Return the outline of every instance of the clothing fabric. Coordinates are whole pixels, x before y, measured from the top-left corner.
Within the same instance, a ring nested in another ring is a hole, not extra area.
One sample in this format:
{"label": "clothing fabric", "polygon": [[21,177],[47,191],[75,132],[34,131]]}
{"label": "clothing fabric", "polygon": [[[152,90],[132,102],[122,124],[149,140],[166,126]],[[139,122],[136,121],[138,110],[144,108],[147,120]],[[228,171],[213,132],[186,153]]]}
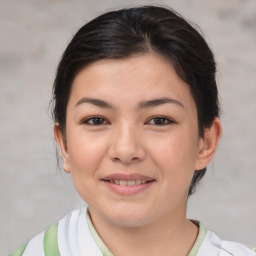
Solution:
{"label": "clothing fabric", "polygon": [[[65,216],[65,217],[56,224],[51,226],[24,245],[8,256],[87,256],[114,256],[112,254],[103,242],[92,224],[92,223],[86,207],[73,211]],[[199,233],[195,243],[188,256],[256,256],[256,253],[243,245],[238,243],[222,240],[214,233],[205,229],[203,225],[199,223]]]}

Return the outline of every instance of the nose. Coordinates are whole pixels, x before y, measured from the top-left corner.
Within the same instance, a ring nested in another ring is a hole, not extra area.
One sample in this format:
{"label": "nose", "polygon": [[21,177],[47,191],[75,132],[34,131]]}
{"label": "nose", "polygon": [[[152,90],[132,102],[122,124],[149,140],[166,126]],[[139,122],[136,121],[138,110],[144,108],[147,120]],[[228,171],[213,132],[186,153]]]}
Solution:
{"label": "nose", "polygon": [[109,149],[109,155],[113,162],[119,162],[127,165],[138,162],[142,161],[145,157],[145,151],[143,147],[143,144],[142,139],[139,133],[136,128],[128,125],[119,125],[121,126],[117,127],[113,133],[112,140]]}

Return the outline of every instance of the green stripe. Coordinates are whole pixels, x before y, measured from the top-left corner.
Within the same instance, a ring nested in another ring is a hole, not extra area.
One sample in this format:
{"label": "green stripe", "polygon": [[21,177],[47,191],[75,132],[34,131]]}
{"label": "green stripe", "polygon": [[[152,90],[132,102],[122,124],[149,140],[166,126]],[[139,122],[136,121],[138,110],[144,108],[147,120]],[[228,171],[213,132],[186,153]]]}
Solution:
{"label": "green stripe", "polygon": [[22,256],[23,253],[28,243],[26,244],[25,244],[21,246],[12,253],[8,256]]}
{"label": "green stripe", "polygon": [[255,252],[256,252],[256,247],[252,247],[254,248],[250,248]]}
{"label": "green stripe", "polygon": [[58,246],[58,222],[57,224],[50,226],[47,230],[46,228],[44,239],[44,248],[45,256],[60,256],[60,254]]}
{"label": "green stripe", "polygon": [[200,248],[206,236],[207,232],[206,228],[199,222],[199,233],[195,243],[193,247],[188,255],[189,256],[195,256],[197,255]]}
{"label": "green stripe", "polygon": [[92,222],[88,211],[87,212],[87,222],[91,233],[97,245],[101,251],[103,255],[104,256],[113,256],[113,255],[109,250],[102,240],[101,239],[96,230]]}

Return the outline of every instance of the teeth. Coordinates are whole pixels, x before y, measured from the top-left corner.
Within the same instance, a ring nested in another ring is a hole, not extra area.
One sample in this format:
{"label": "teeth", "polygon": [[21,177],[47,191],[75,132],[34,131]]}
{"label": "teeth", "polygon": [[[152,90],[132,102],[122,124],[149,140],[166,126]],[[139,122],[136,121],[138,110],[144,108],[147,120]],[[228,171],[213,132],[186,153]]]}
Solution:
{"label": "teeth", "polygon": [[128,186],[134,186],[136,182],[137,181],[128,181]]}
{"label": "teeth", "polygon": [[144,184],[147,182],[144,180],[129,180],[131,181],[123,180],[111,180],[108,182],[113,183],[123,186],[132,186]]}
{"label": "teeth", "polygon": [[120,185],[123,186],[127,186],[128,184],[128,182],[126,181],[120,180]]}
{"label": "teeth", "polygon": [[139,185],[143,182],[140,180],[136,180],[135,183],[137,185]]}

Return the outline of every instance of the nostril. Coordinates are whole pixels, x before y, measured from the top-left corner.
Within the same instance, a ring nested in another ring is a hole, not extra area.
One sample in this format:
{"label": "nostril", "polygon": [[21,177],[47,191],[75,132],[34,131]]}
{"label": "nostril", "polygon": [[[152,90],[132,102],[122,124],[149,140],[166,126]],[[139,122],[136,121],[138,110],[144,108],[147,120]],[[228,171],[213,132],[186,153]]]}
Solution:
{"label": "nostril", "polygon": [[138,161],[141,159],[138,157],[114,157],[113,160],[115,162],[121,162],[125,164],[127,164]]}

